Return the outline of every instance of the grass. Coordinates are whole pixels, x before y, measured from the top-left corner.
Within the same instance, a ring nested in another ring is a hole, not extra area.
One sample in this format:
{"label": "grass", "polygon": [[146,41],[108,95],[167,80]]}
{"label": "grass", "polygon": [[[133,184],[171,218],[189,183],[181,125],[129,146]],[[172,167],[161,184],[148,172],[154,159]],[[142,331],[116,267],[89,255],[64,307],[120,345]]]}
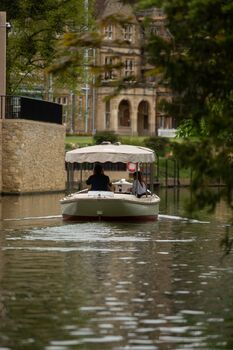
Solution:
{"label": "grass", "polygon": [[88,146],[93,144],[93,137],[91,136],[66,136],[65,141],[65,147],[66,151],[80,147]]}
{"label": "grass", "polygon": [[120,141],[122,144],[126,144],[140,146],[144,146],[144,141],[146,138],[147,137],[139,136],[122,136],[120,137]]}

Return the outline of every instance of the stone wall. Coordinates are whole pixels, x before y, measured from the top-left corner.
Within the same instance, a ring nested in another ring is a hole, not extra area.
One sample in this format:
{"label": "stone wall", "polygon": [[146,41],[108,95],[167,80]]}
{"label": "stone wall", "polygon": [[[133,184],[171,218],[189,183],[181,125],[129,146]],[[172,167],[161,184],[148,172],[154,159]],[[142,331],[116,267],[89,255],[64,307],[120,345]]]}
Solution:
{"label": "stone wall", "polygon": [[2,95],[4,96],[6,92],[6,12],[0,12],[0,96]]}
{"label": "stone wall", "polygon": [[2,191],[2,121],[0,118],[0,194]]}
{"label": "stone wall", "polygon": [[4,119],[1,121],[2,127],[2,133],[0,132],[2,139],[0,143],[0,149],[2,146],[2,170],[0,173],[0,179],[2,174],[2,184],[1,193],[13,193],[17,194],[56,191],[63,191],[65,187],[66,176],[64,166],[64,157],[65,151],[64,147],[65,129],[62,125],[15,119]]}

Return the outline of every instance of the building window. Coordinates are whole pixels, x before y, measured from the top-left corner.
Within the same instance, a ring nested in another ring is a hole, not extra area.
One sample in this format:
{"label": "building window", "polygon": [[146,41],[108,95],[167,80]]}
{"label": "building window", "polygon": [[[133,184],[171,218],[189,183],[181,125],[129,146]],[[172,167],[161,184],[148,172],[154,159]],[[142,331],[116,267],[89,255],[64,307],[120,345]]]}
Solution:
{"label": "building window", "polygon": [[53,101],[59,104],[66,105],[67,105],[68,101],[67,102],[67,97],[56,97],[52,100],[55,100]]}
{"label": "building window", "polygon": [[169,115],[164,115],[163,113],[159,113],[159,111],[157,116],[158,124],[158,128],[161,129],[167,129],[176,128],[175,122],[174,118],[167,116]]}
{"label": "building window", "polygon": [[104,63],[106,70],[104,74],[104,78],[105,80],[109,80],[113,79],[113,71],[112,67],[113,63],[113,58],[108,56],[106,56],[104,62]]}
{"label": "building window", "polygon": [[82,95],[78,97],[78,117],[81,118],[82,118],[83,114],[83,97]]}
{"label": "building window", "polygon": [[105,127],[106,129],[110,129],[110,120],[111,116],[110,107],[110,101],[106,101],[105,108]]}
{"label": "building window", "polygon": [[139,35],[139,39],[144,40],[146,36],[145,33],[145,29],[142,27],[140,27]]}
{"label": "building window", "polygon": [[124,40],[132,42],[133,40],[133,25],[129,24],[127,24],[123,26],[123,38]]}
{"label": "building window", "polygon": [[106,40],[112,40],[113,38],[113,26],[110,24],[104,27],[104,35]]}
{"label": "building window", "polygon": [[120,102],[118,114],[118,118],[119,126],[122,127],[129,127],[131,126],[130,113],[130,106],[128,101],[126,100],[124,100]]}
{"label": "building window", "polygon": [[154,25],[156,26],[151,26],[149,30],[150,34],[153,35],[159,35],[160,34],[160,30],[161,30],[160,26],[158,26]]}
{"label": "building window", "polygon": [[169,38],[171,37],[170,33],[167,28],[163,25],[154,25],[150,27],[148,34],[150,35],[154,35],[165,38]]}
{"label": "building window", "polygon": [[142,135],[149,130],[149,103],[146,101],[141,101],[138,107],[138,131],[139,135]]}
{"label": "building window", "polygon": [[131,59],[126,59],[125,62],[125,69],[124,67],[125,73],[124,71],[125,75],[126,76],[132,76],[134,73],[134,61]]}

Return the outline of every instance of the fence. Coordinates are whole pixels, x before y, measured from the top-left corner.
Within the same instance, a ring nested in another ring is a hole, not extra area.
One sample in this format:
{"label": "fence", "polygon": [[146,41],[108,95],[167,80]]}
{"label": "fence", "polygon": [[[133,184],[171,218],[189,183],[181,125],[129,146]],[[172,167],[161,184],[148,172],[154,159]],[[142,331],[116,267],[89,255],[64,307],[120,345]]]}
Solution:
{"label": "fence", "polygon": [[190,185],[192,175],[191,170],[192,169],[188,169],[180,168],[179,162],[174,158],[159,158],[157,163],[158,171],[158,176],[157,174],[158,181],[162,186],[169,187],[178,187],[181,185]]}
{"label": "fence", "polygon": [[18,96],[0,96],[0,119],[24,119],[45,122],[51,123],[62,124],[62,105],[56,103],[24,97]]}

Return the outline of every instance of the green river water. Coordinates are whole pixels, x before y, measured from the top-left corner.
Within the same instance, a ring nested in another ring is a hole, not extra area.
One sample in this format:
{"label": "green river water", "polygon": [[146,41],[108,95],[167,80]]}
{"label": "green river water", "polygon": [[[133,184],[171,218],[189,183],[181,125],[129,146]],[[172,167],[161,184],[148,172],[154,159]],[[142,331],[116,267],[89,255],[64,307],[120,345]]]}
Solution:
{"label": "green river water", "polygon": [[59,201],[61,194],[25,196],[3,196],[0,201],[0,350],[103,350],[212,349],[233,349],[233,252],[225,256],[221,243],[227,232],[232,238],[232,228],[229,224],[231,212],[220,202],[214,214],[200,213],[198,220],[186,217],[183,204],[189,195],[188,189],[175,190],[171,189],[160,191],[161,202],[158,222],[141,224],[131,223],[90,223],[68,224],[63,222],[60,215]]}

